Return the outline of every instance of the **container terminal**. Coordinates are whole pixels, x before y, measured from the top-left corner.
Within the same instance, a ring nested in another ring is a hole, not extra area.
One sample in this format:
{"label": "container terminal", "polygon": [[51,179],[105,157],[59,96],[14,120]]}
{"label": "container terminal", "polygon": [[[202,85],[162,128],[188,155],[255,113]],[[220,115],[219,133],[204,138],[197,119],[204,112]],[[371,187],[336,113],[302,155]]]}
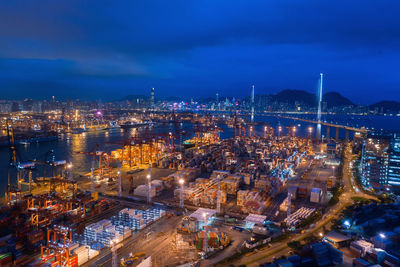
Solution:
{"label": "container terminal", "polygon": [[[140,119],[149,122],[136,125],[143,130],[126,139],[111,143],[119,148],[109,151],[102,149],[102,144],[98,144],[90,151],[73,151],[91,159],[91,171],[75,176],[71,170],[73,166],[65,160],[56,159],[51,150],[43,160],[21,161],[11,122],[7,123],[7,132],[11,166],[16,176],[16,184],[9,183],[1,213],[1,266],[148,266],[211,265],[219,262],[242,249],[248,249],[267,244],[283,235],[303,228],[308,218],[322,214],[337,184],[335,170],[341,161],[335,158],[344,149],[340,143],[332,147],[313,139],[311,135],[302,137],[296,135],[296,126],[274,129],[267,124],[261,125],[262,132],[256,132],[255,128],[260,126],[237,117],[192,116],[192,128],[183,129],[177,125],[177,115],[173,113],[170,117],[175,127],[170,131],[165,130],[166,119],[160,116]],[[32,180],[32,170],[38,166],[43,166],[51,171]],[[221,122],[232,128],[232,137],[221,139]],[[152,126],[157,123],[164,130],[157,132]],[[122,131],[129,126],[125,122]]]}

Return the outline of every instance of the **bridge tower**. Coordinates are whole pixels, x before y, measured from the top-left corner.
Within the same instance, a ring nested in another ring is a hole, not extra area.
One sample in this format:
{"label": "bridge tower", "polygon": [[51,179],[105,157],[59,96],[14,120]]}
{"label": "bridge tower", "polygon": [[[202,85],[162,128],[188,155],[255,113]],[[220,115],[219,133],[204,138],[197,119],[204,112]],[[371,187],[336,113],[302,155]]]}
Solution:
{"label": "bridge tower", "polygon": [[255,122],[254,121],[254,85],[252,85],[251,101],[251,123]]}
{"label": "bridge tower", "polygon": [[323,73],[320,73],[320,79],[318,95],[318,105],[317,120],[318,124],[317,125],[317,136],[316,136],[319,143],[321,140],[321,109],[322,97],[323,79]]}

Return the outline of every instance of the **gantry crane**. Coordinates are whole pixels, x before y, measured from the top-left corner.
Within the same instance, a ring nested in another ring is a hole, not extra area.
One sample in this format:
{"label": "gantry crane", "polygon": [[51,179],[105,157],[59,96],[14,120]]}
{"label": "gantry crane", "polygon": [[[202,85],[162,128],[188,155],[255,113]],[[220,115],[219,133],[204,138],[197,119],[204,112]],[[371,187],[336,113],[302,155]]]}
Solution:
{"label": "gantry crane", "polygon": [[69,266],[70,260],[70,256],[69,245],[72,241],[72,232],[70,228],[61,226],[54,226],[52,229],[48,228],[47,231],[47,241],[46,246],[41,245],[41,259],[44,264],[50,260],[52,260],[58,264],[58,266]]}
{"label": "gantry crane", "polygon": [[[80,151],[76,151],[76,153],[80,154],[89,155],[92,157],[91,166],[91,191],[93,194],[94,190],[94,176],[95,160],[98,155],[99,159],[99,167],[102,173],[102,171],[101,164],[101,159],[103,156],[105,152],[99,150],[99,144],[95,144],[94,150],[89,152]],[[101,172],[101,176],[102,174]]]}
{"label": "gantry crane", "polygon": [[[14,131],[12,126],[12,122],[11,118],[6,120],[7,134],[9,155],[8,176],[8,185],[7,190],[5,194],[5,204],[10,205],[14,200],[16,201],[20,200],[21,194],[21,182],[25,181],[25,176],[28,174],[31,183],[31,171],[35,168],[35,164],[32,162],[23,162],[20,155],[15,143],[14,135]],[[11,186],[11,169],[15,168],[17,173],[17,187]]]}

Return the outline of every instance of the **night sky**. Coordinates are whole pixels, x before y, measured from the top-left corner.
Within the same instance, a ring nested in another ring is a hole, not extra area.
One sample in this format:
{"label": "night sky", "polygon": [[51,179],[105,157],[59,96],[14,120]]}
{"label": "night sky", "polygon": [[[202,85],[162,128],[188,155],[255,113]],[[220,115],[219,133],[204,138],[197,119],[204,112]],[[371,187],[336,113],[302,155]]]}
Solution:
{"label": "night sky", "polygon": [[357,103],[368,104],[383,99],[400,100],[400,18],[400,2],[380,0],[338,1],[296,1],[290,0],[236,1],[200,0],[167,1],[135,0],[125,1],[79,0],[43,0],[29,1],[5,0],[0,2],[0,98],[49,98],[54,95],[58,98],[70,98],[116,100],[130,94],[149,94],[151,86],[156,88],[156,97],[180,96],[198,98],[219,95],[241,97],[249,95],[253,83],[256,88],[256,94],[276,93],[283,89],[299,89],[316,92],[320,72],[325,73],[325,91],[337,91]]}

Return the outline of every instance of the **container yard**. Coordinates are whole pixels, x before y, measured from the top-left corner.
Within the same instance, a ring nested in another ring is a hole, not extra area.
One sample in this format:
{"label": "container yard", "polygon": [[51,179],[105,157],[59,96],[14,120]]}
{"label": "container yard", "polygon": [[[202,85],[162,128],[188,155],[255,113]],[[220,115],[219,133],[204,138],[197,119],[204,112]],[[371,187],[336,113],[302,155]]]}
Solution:
{"label": "container yard", "polygon": [[[164,234],[151,226],[169,230],[168,242],[153,245],[165,245],[169,242],[175,242],[176,250],[172,254],[182,258],[189,251],[193,251],[192,261],[223,251],[232,243],[232,237],[245,241],[251,233],[263,235],[263,244],[270,241],[272,236],[297,226],[316,211],[318,207],[308,207],[305,202],[316,205],[323,204],[326,198],[328,179],[320,180],[312,170],[322,162],[314,158],[314,147],[310,140],[291,135],[285,136],[264,135],[244,134],[243,128],[233,138],[219,139],[220,128],[211,125],[193,127],[193,138],[181,145],[182,132],[177,131],[167,135],[148,129],[123,141],[113,141],[112,145],[121,147],[110,151],[103,151],[98,144],[93,151],[75,151],[79,154],[91,159],[93,168],[74,181],[60,176],[56,179],[43,179],[43,186],[34,188],[32,195],[14,193],[8,195],[9,210],[23,206],[25,216],[31,228],[10,239],[26,240],[25,248],[18,252],[11,245],[4,253],[4,263],[9,261],[9,253],[21,263],[28,259],[22,256],[27,248],[32,248],[32,252],[42,253],[30,266],[63,265],[77,266],[102,262],[114,263],[115,257],[122,263],[139,261],[140,257],[126,256],[139,250],[133,239],[141,244],[147,240],[161,240]],[[49,239],[47,232],[53,231],[53,225],[69,225],[66,242],[60,239]],[[149,244],[148,251],[153,251],[153,262],[163,262],[163,256]],[[221,223],[221,217],[228,215],[238,219],[232,228],[226,226],[227,220]],[[277,225],[281,222],[286,226],[280,229],[263,225],[268,219]],[[245,218],[250,216],[264,218],[262,223],[247,222]],[[166,206],[173,211],[166,217]],[[172,215],[174,223],[167,225]],[[239,245],[236,240],[234,247]]]}

